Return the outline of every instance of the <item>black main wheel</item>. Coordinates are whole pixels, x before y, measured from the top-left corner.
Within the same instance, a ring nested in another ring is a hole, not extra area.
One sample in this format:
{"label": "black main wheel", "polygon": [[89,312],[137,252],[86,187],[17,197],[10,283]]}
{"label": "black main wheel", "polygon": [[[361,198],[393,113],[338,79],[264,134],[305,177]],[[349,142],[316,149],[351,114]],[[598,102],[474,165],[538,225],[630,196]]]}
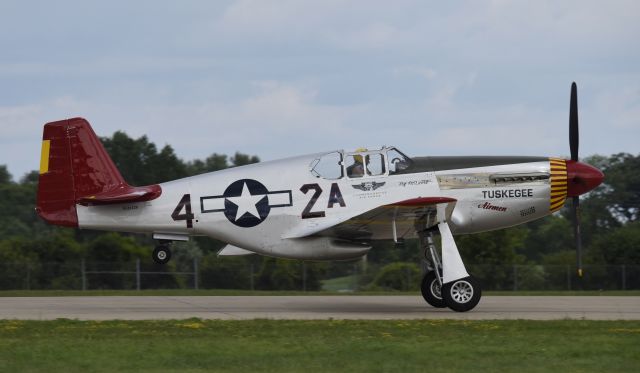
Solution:
{"label": "black main wheel", "polygon": [[152,257],[155,262],[159,264],[166,264],[171,258],[171,252],[168,246],[164,245],[160,245],[155,248],[153,252]]}
{"label": "black main wheel", "polygon": [[421,289],[422,295],[426,302],[430,305],[437,308],[442,308],[447,307],[442,297],[440,281],[438,279],[435,271],[431,271],[426,273],[422,280]]}
{"label": "black main wheel", "polygon": [[460,312],[465,312],[474,308],[480,300],[481,296],[481,288],[479,282],[472,276],[460,279],[442,285],[442,297],[446,306],[455,311]]}

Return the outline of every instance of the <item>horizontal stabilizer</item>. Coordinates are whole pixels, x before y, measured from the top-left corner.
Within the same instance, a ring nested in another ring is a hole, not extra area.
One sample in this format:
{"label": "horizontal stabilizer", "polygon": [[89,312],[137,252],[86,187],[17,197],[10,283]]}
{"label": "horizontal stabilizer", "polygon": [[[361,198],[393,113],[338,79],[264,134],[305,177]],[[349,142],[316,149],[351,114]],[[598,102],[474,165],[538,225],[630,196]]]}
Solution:
{"label": "horizontal stabilizer", "polygon": [[88,205],[92,204],[97,205],[102,204],[125,203],[142,202],[152,200],[158,197],[162,192],[159,185],[154,185],[139,187],[135,187],[127,185],[123,185],[115,189],[80,198],[78,199],[78,203],[84,205]]}

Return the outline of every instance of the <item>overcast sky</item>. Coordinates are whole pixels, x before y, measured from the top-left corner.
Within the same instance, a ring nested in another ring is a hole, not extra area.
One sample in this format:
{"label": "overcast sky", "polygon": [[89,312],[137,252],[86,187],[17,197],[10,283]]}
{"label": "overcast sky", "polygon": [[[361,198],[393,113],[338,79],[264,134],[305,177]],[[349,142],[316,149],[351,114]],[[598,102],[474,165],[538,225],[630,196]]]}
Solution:
{"label": "overcast sky", "polygon": [[568,110],[570,83],[575,80],[579,87],[581,155],[640,152],[640,1],[285,1],[246,0],[242,1],[4,1],[0,2],[0,164],[7,164],[15,179],[38,167],[42,127],[45,122],[78,116],[87,118],[101,137],[122,129],[132,137],[146,135],[158,145],[171,144],[182,159],[204,158],[214,152],[231,154],[238,151],[257,155],[266,160],[326,150],[395,145],[409,155],[464,155],[477,154],[568,155]]}

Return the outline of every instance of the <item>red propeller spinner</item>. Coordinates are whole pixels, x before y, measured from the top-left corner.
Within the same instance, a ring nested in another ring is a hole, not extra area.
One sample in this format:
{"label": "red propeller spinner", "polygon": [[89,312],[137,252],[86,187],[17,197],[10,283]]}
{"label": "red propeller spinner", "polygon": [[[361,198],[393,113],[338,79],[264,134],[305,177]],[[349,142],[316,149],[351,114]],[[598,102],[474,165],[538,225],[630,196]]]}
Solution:
{"label": "red propeller spinner", "polygon": [[570,160],[566,160],[567,172],[567,197],[576,197],[591,191],[602,183],[604,178],[604,174],[596,168],[588,164]]}

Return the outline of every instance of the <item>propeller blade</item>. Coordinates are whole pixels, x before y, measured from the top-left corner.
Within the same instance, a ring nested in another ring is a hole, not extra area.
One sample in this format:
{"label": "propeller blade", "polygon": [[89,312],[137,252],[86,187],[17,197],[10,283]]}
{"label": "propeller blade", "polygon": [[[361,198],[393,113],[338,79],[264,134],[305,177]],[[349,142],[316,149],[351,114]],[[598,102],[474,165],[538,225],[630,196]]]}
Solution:
{"label": "propeller blade", "polygon": [[577,86],[575,82],[573,82],[571,88],[570,108],[569,127],[569,138],[570,144],[571,160],[578,161],[579,136],[578,121],[578,115],[577,92]]}
{"label": "propeller blade", "polygon": [[[571,89],[570,105],[569,128],[569,138],[570,144],[571,160],[578,161],[579,139],[578,107],[577,98],[577,86],[575,82],[572,82]],[[574,196],[572,199],[572,208],[574,235],[576,246],[577,272],[579,277],[581,278],[583,274],[582,261],[582,246],[580,226],[579,196]]]}
{"label": "propeller blade", "polygon": [[576,246],[577,262],[577,272],[579,277],[583,277],[582,258],[582,246],[580,228],[580,221],[579,200],[579,196],[572,197],[572,211],[574,234]]}

